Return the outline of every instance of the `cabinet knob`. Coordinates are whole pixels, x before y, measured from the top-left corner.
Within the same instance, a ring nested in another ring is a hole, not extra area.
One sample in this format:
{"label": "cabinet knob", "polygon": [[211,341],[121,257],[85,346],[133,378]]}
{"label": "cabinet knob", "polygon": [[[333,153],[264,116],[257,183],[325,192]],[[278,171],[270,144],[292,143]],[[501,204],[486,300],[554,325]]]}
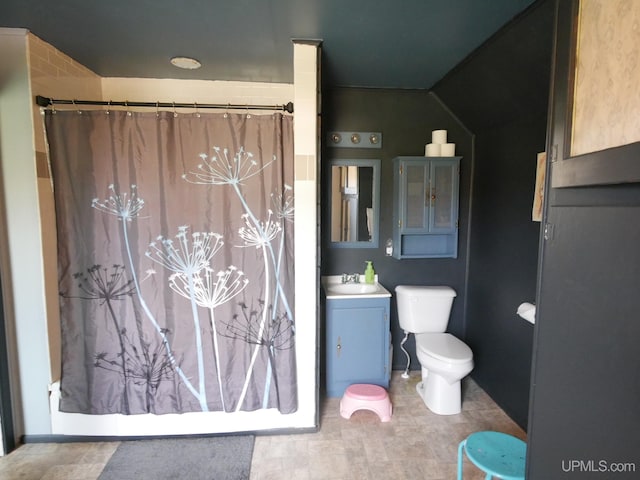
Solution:
{"label": "cabinet knob", "polygon": [[338,342],[336,346],[337,352],[336,351],[338,358],[340,355],[342,346],[341,345],[341,338],[339,335],[338,340]]}
{"label": "cabinet knob", "polygon": [[427,206],[428,208],[429,202],[429,201],[434,202],[436,199],[436,194],[434,193],[433,192],[430,196],[428,191],[426,191],[425,194],[425,206]]}

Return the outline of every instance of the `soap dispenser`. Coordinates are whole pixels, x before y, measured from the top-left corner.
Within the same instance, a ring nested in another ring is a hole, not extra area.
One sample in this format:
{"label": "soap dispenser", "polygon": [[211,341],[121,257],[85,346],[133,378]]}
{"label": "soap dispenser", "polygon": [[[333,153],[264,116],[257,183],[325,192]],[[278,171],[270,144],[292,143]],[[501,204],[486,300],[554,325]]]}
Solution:
{"label": "soap dispenser", "polygon": [[373,284],[375,281],[375,273],[374,269],[372,265],[372,261],[366,261],[367,265],[364,273],[365,277],[365,283],[369,284]]}

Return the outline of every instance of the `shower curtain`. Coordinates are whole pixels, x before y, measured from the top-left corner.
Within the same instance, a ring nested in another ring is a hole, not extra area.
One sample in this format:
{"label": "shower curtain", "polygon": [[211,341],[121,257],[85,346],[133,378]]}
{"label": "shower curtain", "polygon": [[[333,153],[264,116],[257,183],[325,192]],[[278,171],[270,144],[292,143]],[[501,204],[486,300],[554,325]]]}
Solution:
{"label": "shower curtain", "polygon": [[292,117],[279,114],[269,115],[102,111],[46,111],[45,118],[56,209],[60,314],[62,338],[61,412],[93,414],[159,414],[204,411],[228,412],[274,408],[285,414],[296,412],[295,320],[293,316],[293,148]]}

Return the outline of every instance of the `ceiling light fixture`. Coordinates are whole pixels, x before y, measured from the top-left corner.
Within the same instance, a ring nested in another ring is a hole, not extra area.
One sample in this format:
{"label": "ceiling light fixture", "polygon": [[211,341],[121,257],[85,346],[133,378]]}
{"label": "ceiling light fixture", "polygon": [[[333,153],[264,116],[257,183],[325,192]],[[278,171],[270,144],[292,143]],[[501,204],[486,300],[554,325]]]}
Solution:
{"label": "ceiling light fixture", "polygon": [[192,70],[200,68],[202,66],[200,62],[194,58],[179,56],[177,56],[170,59],[171,64],[179,68]]}

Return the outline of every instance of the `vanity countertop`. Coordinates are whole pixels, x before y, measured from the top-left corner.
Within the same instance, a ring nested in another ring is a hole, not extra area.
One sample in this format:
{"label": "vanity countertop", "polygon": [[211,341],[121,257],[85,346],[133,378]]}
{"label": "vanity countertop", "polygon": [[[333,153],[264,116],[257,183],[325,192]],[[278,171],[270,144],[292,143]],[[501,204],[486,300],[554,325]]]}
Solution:
{"label": "vanity countertop", "polygon": [[375,276],[375,282],[371,284],[364,283],[364,275],[360,275],[360,283],[342,283],[342,275],[322,276],[321,281],[327,299],[351,299],[374,298],[379,298],[390,297],[391,293],[382,285],[378,281],[378,275]]}

